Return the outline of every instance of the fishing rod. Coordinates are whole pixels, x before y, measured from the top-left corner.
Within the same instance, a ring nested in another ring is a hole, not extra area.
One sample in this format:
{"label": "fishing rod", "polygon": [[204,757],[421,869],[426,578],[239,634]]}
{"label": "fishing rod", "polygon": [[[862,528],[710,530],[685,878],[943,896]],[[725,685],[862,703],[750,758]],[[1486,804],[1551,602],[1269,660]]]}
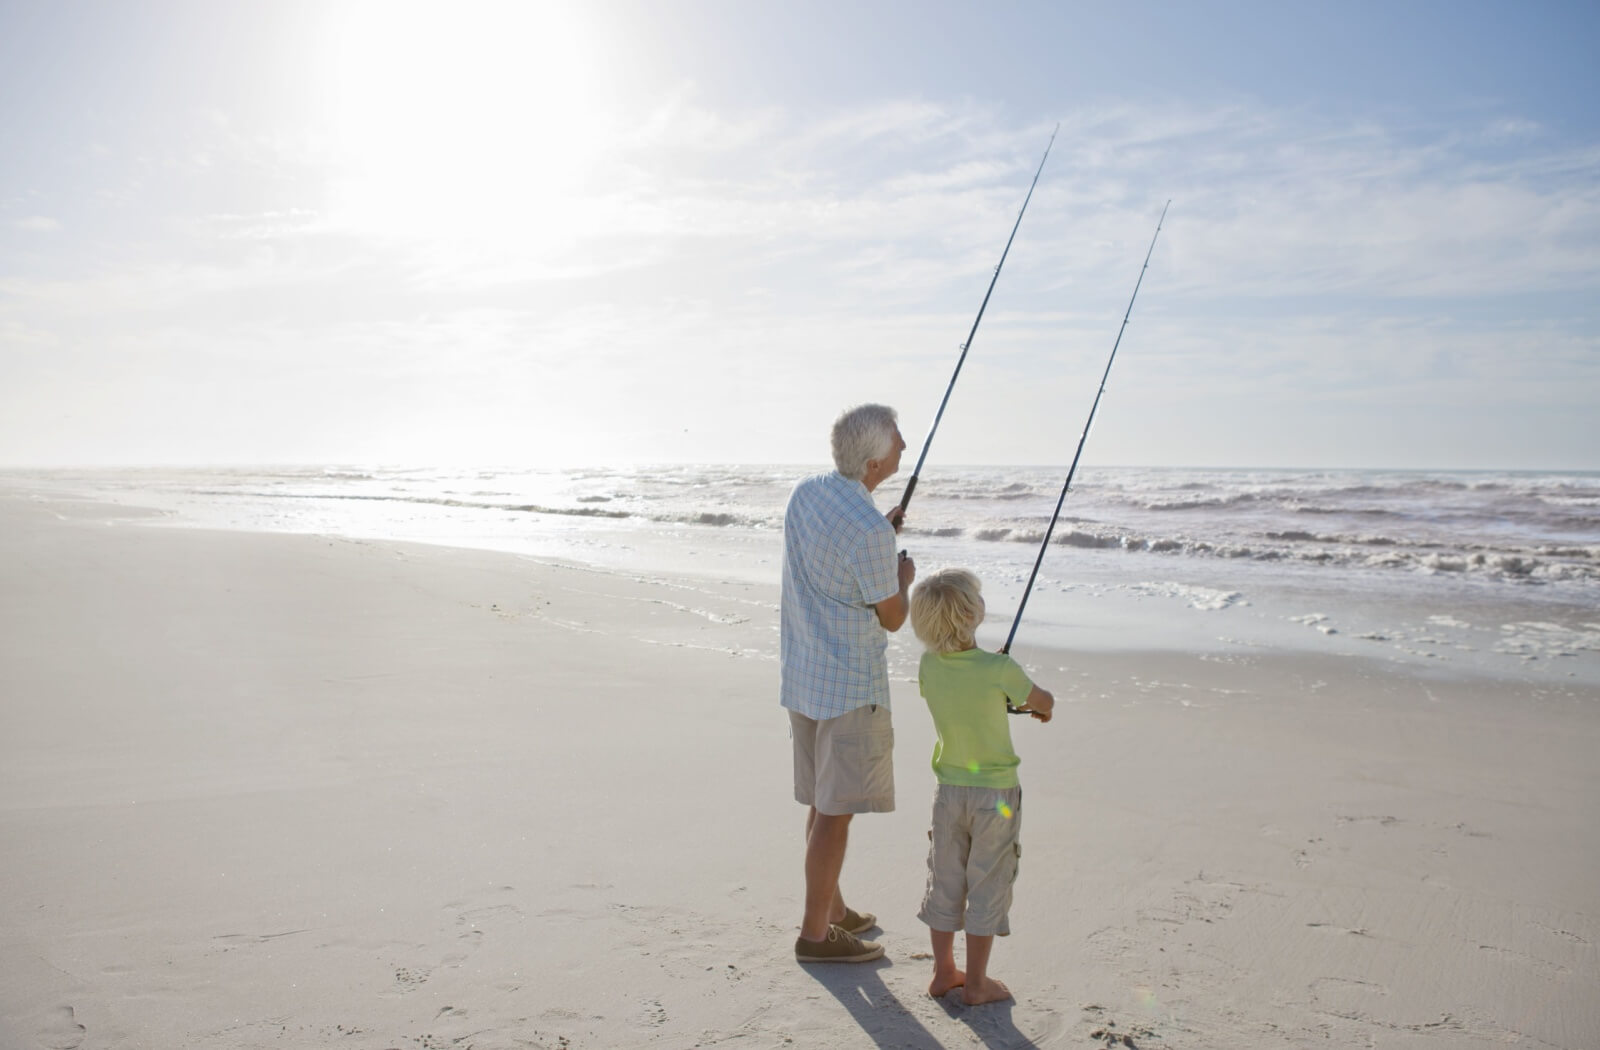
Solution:
{"label": "fishing rod", "polygon": [[[1009,653],[1030,594],[1074,475],[1113,363],[1152,253],[1170,203],[1170,199],[1164,206],[1134,289],[1092,405],[1053,515],[1046,532],[1033,568],[1020,600],[1016,615],[1005,643],[998,651],[1002,653]],[[1023,713],[1020,709],[1012,707],[1008,702],[1007,708],[1010,713]]]}
{"label": "fishing rod", "polygon": [[961,352],[951,378],[926,437],[922,449],[898,507],[899,515],[902,520],[917,484],[920,473],[939,424],[987,305],[1040,175],[1059,128],[1058,123],[1051,137],[999,261],[966,341],[960,347]]}

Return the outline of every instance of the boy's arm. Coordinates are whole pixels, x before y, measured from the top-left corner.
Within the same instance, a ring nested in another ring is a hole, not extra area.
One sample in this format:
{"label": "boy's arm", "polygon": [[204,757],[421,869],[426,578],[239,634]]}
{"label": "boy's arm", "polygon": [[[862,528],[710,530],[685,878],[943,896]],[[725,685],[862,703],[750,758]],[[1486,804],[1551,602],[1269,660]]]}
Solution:
{"label": "boy's arm", "polygon": [[1055,703],[1053,695],[1048,691],[1034,685],[1031,690],[1023,706],[1018,709],[1020,712],[1027,713],[1043,723],[1049,722],[1053,715],[1053,710]]}
{"label": "boy's arm", "polygon": [[[1001,684],[1007,698],[1007,709],[1009,713],[1030,715],[1042,722],[1049,722],[1054,705],[1054,698],[1052,694],[1033,683],[1024,670],[1009,654],[1002,653],[1003,660],[1000,666]],[[1013,706],[1016,697],[1023,694],[1024,687],[1027,691],[1025,699],[1018,706]]]}

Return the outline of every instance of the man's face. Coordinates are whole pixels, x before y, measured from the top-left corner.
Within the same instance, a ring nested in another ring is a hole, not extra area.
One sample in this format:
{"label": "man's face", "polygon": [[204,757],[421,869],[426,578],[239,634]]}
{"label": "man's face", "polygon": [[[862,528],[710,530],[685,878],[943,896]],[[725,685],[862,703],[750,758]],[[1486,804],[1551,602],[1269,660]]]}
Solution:
{"label": "man's face", "polygon": [[884,469],[883,476],[888,477],[894,475],[899,469],[902,451],[907,447],[897,426],[894,430],[894,437],[889,455],[882,461]]}

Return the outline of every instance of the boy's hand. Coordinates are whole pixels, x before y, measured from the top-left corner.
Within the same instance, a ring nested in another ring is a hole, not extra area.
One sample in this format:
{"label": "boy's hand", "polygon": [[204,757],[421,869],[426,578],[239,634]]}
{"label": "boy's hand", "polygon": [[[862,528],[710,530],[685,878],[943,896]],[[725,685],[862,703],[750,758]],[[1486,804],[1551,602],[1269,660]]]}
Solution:
{"label": "boy's hand", "polygon": [[1034,685],[1024,705],[1021,710],[1043,723],[1047,723],[1052,719],[1055,702],[1053,694]]}

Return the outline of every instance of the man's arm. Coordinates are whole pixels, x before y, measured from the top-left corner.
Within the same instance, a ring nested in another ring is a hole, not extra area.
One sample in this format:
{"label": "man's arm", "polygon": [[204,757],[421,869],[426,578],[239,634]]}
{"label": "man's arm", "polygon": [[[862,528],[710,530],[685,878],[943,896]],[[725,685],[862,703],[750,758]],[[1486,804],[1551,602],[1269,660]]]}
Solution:
{"label": "man's arm", "polygon": [[898,566],[899,591],[894,595],[874,605],[874,610],[881,625],[890,632],[896,632],[905,622],[909,613],[909,590],[915,578],[915,563],[908,555],[899,559]]}

